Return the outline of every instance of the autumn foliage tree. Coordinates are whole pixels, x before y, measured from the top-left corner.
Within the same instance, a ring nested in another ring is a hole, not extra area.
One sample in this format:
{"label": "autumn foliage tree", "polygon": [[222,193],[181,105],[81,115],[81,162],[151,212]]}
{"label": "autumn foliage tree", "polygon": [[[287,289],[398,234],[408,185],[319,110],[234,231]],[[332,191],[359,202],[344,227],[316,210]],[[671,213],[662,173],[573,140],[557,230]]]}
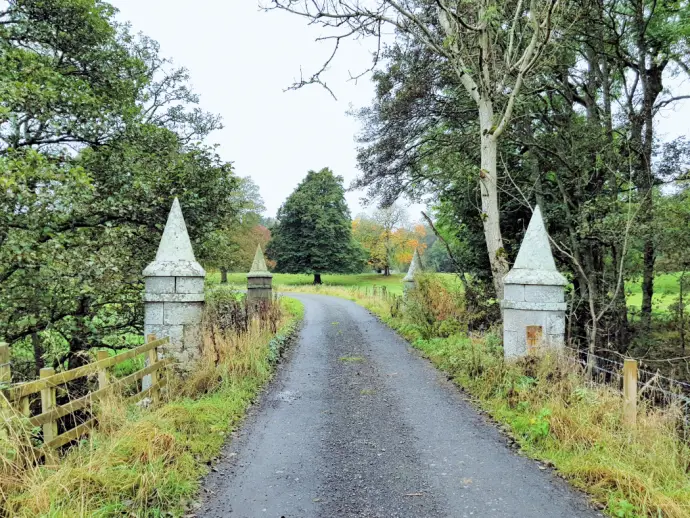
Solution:
{"label": "autumn foliage tree", "polygon": [[376,211],[373,216],[361,215],[353,221],[353,236],[367,253],[367,263],[372,269],[382,272],[386,275],[390,275],[391,268],[405,269],[411,261],[415,248],[422,252],[427,246],[425,239],[427,234],[425,226],[420,224],[410,226],[407,222],[407,215],[403,209],[397,206],[393,206]]}
{"label": "autumn foliage tree", "polygon": [[270,238],[270,231],[260,223],[265,208],[264,203],[257,186],[250,177],[243,177],[239,179],[239,187],[233,194],[232,204],[237,208],[237,212],[227,218],[223,225],[208,235],[201,245],[198,252],[205,266],[220,270],[222,283],[227,282],[227,271],[248,271],[258,244],[265,248]]}

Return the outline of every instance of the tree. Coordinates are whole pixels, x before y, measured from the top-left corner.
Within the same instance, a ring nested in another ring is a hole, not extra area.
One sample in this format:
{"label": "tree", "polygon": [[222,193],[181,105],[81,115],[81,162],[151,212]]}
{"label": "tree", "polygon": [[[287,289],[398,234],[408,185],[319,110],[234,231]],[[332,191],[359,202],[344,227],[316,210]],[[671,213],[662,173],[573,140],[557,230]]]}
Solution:
{"label": "tree", "polygon": [[383,271],[384,276],[389,276],[395,252],[399,244],[400,239],[396,239],[395,231],[402,228],[407,224],[407,215],[405,209],[396,204],[378,209],[371,218],[360,216],[353,224],[353,232],[355,238],[369,254],[369,263],[374,269]]}
{"label": "tree", "polygon": [[325,168],[318,171],[310,171],[278,211],[276,224],[272,230],[272,236],[267,249],[267,255],[276,261],[276,271],[288,273],[306,273],[314,275],[314,284],[321,284],[321,274],[331,272],[343,273],[361,271],[363,260],[363,251],[352,238],[350,214],[344,196],[343,178],[335,175],[330,169]]}
{"label": "tree", "polygon": [[416,224],[410,227],[400,227],[393,232],[392,241],[394,244],[393,262],[398,270],[406,270],[412,261],[415,250],[422,256],[427,246],[425,241],[426,237],[426,227],[420,224]]}
{"label": "tree", "polygon": [[85,361],[84,352],[93,347],[127,348],[132,345],[133,336],[142,334],[143,313],[141,271],[154,255],[173,197],[179,196],[194,245],[237,212],[235,196],[238,182],[229,164],[222,161],[213,149],[198,142],[219,125],[219,119],[196,108],[197,98],[187,86],[185,71],[167,69],[154,41],[129,34],[128,27],[115,23],[113,6],[98,0],[11,1],[0,7],[0,337],[11,343],[13,357],[31,350],[36,370],[46,361],[58,367]]}
{"label": "tree", "polygon": [[[333,59],[342,40],[351,37],[372,36],[380,40],[384,30],[393,29],[402,46],[418,45],[444,62],[474,106],[478,117],[477,135],[480,142],[480,166],[476,174],[481,190],[481,219],[497,298],[502,298],[504,277],[508,269],[501,231],[497,179],[497,156],[499,140],[509,126],[517,100],[521,93],[524,82],[540,60],[552,36],[557,0],[540,0],[500,2],[496,0],[480,0],[476,2],[465,2],[458,0],[412,0],[405,2],[390,0],[272,0],[272,6],[307,18],[311,22],[334,32],[322,39],[334,39],[334,52],[323,67],[312,76],[297,83],[295,87],[311,84],[325,85],[321,76]],[[372,69],[377,65],[381,54],[377,51]],[[362,183],[366,184],[376,180],[365,178]]]}
{"label": "tree", "polygon": [[386,270],[389,264],[388,261],[389,257],[384,246],[382,236],[383,232],[381,226],[375,221],[365,214],[357,217],[352,223],[352,233],[353,237],[365,251],[367,255],[367,264],[374,270],[381,272]]}
{"label": "tree", "polygon": [[645,0],[625,0],[618,6],[611,6],[610,11],[616,14],[605,18],[610,20],[606,31],[616,43],[614,63],[618,70],[617,76],[624,82],[624,95],[620,101],[628,121],[626,139],[635,173],[632,179],[640,195],[641,208],[639,222],[644,236],[641,320],[643,329],[650,331],[656,255],[655,250],[653,188],[660,183],[654,172],[653,161],[656,135],[654,118],[660,109],[688,96],[684,95],[674,95],[664,90],[663,77],[666,70],[670,69],[677,74],[680,70],[690,74],[690,59],[687,52],[690,39],[690,3],[682,1],[660,2]]}
{"label": "tree", "polygon": [[227,283],[227,271],[247,271],[255,253],[257,244],[264,248],[269,241],[270,233],[267,228],[260,224],[265,207],[258,187],[250,177],[243,177],[238,179],[238,189],[233,192],[231,204],[237,210],[214,231],[208,234],[202,243],[197,255],[205,266],[219,269],[221,273],[221,283]]}
{"label": "tree", "polygon": [[375,211],[372,217],[361,215],[353,222],[353,237],[368,254],[368,264],[377,271],[383,272],[385,276],[389,276],[392,267],[402,270],[406,269],[411,261],[415,249],[422,253],[427,247],[427,233],[424,225],[417,224],[412,226],[408,223],[406,210],[402,207],[394,204]]}
{"label": "tree", "polygon": [[384,276],[390,276],[390,266],[394,256],[394,250],[396,247],[396,241],[400,241],[399,236],[395,236],[394,233],[405,225],[407,216],[406,211],[400,206],[395,204],[381,208],[374,213],[374,219],[380,226],[382,230],[381,240],[383,245],[385,257],[384,270]]}

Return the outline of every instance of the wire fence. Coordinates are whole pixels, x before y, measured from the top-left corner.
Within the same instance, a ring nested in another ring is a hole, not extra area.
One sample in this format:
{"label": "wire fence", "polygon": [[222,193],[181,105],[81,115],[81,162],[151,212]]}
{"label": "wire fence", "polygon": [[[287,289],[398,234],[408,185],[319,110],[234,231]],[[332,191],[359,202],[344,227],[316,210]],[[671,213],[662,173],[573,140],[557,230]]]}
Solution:
{"label": "wire fence", "polygon": [[[684,436],[690,436],[690,383],[663,375],[659,370],[653,371],[642,367],[638,360],[637,375],[637,398],[654,407],[673,407],[678,408],[682,417]],[[586,351],[576,349],[566,346],[565,349],[571,352],[573,360],[579,365],[583,372],[590,373],[589,380],[593,383],[606,385],[622,391],[624,382],[623,373],[624,365],[622,361],[594,354],[590,354]]]}

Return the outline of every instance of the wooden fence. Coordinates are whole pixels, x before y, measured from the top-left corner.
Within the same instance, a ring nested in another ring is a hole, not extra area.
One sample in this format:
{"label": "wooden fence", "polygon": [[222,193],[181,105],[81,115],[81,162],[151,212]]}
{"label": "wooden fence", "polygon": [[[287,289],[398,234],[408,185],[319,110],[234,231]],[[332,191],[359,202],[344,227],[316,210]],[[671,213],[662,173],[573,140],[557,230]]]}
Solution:
{"label": "wooden fence", "polygon": [[[160,391],[167,383],[167,377],[162,375],[161,370],[171,363],[171,359],[159,359],[158,349],[169,344],[169,338],[158,339],[153,335],[149,335],[148,343],[130,350],[111,356],[105,351],[99,351],[95,362],[56,374],[53,368],[45,368],[40,370],[40,379],[29,382],[10,385],[11,374],[9,356],[9,347],[5,344],[0,344],[0,383],[10,384],[2,390],[6,399],[21,415],[27,418],[32,427],[42,427],[44,448],[51,449],[58,448],[90,432],[97,425],[97,417],[89,413],[87,420],[70,429],[58,434],[58,420],[80,410],[90,408],[92,404],[105,396],[141,380],[146,376],[150,376],[150,385],[144,390],[140,390],[138,382],[136,393],[128,397],[128,402],[136,402],[148,396],[155,402],[159,399]],[[56,404],[58,387],[77,379],[93,375],[97,375],[98,389],[78,398],[61,405]],[[109,378],[108,369],[127,360],[135,358],[140,355],[146,355],[148,365],[137,371],[121,378]],[[31,396],[40,393],[40,409],[37,415],[31,416]]]}

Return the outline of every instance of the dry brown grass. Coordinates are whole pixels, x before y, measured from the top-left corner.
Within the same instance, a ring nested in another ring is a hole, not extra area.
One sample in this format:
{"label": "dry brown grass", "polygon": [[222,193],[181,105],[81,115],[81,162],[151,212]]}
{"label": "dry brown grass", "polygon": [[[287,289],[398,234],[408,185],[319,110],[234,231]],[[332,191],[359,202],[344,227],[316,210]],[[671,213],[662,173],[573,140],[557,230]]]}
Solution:
{"label": "dry brown grass", "polygon": [[125,404],[122,398],[115,395],[99,402],[96,411],[99,421],[99,429],[75,446],[62,458],[51,458],[41,465],[32,455],[31,430],[26,428],[24,420],[6,408],[0,425],[6,432],[0,439],[0,503],[5,515],[21,517],[50,516],[160,516],[168,512],[178,516],[189,512],[188,504],[197,492],[199,478],[207,471],[207,462],[217,455],[229,431],[239,419],[271,372],[270,349],[274,325],[288,333],[297,313],[292,306],[290,312],[273,309],[273,315],[265,321],[250,317],[245,327],[221,326],[213,318],[205,320],[203,352],[190,376],[183,380],[171,372],[168,388],[161,404],[154,408],[143,408]]}

